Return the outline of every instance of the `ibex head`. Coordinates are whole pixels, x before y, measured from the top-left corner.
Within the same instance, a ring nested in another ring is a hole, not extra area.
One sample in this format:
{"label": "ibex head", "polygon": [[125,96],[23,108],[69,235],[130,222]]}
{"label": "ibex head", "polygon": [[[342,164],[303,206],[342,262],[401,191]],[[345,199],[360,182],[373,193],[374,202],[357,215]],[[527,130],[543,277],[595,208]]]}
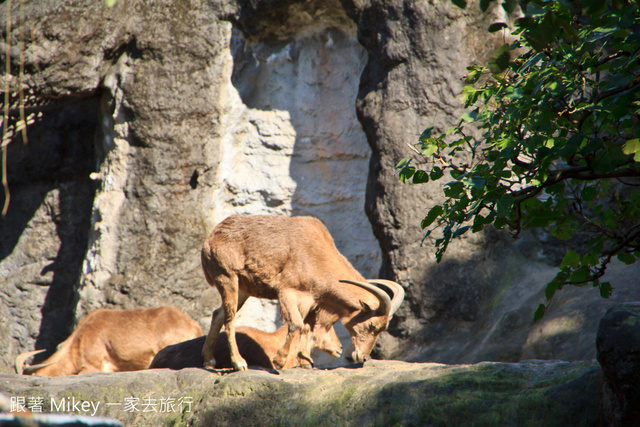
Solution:
{"label": "ibex head", "polygon": [[[403,301],[404,297],[404,289],[398,284],[394,282],[385,280],[370,280],[366,282],[351,280],[340,280],[341,282],[353,284],[369,291],[378,299],[379,303],[377,307],[372,307],[360,300],[362,309],[349,319],[343,319],[344,325],[350,334],[353,346],[352,358],[355,363],[364,363],[369,357],[377,338],[388,326],[390,320]],[[393,297],[392,299],[381,287],[388,289],[392,293]]]}

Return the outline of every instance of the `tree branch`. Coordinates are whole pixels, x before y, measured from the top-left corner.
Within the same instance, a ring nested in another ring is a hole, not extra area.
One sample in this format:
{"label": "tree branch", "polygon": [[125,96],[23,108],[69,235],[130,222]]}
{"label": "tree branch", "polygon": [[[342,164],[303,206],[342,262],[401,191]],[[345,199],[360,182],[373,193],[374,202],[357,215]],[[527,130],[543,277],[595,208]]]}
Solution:
{"label": "tree branch", "polygon": [[603,92],[595,97],[592,102],[594,104],[598,103],[604,99],[617,94],[636,88],[640,85],[640,75],[637,75],[631,82],[626,85],[607,91]]}

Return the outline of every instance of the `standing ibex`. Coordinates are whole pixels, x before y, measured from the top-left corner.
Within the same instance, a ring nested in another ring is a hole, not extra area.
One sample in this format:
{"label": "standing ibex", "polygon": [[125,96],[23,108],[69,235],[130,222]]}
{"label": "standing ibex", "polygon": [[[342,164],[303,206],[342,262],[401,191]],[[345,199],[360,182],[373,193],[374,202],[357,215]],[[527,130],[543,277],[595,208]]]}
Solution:
{"label": "standing ibex", "polygon": [[[217,287],[222,299],[222,306],[214,311],[209,332],[202,352],[206,367],[215,367],[214,348],[223,323],[228,334],[231,362],[235,370],[245,370],[248,366],[239,353],[235,337],[234,319],[237,312],[249,296],[279,300],[283,319],[289,326],[285,342],[274,359],[276,366],[282,366],[286,362],[295,335],[300,335],[299,356],[312,364],[308,348],[311,328],[308,316],[318,313],[324,318],[321,323],[332,326],[339,318],[350,333],[353,346],[352,359],[359,363],[367,359],[379,334],[387,328],[390,319],[404,298],[404,290],[398,283],[387,281],[366,281],[337,249],[327,229],[318,219],[310,217],[243,216],[233,215],[221,222],[206,239],[201,252],[203,270],[208,283]],[[378,284],[391,291],[392,298]]]}
{"label": "standing ibex", "polygon": [[79,324],[75,330],[54,354],[38,365],[24,366],[24,362],[28,357],[46,350],[32,351],[19,355],[16,360],[16,372],[20,374],[32,374],[50,376],[72,375],[90,372],[106,372],[129,371],[146,369],[157,352],[166,346],[203,335],[199,324],[175,307],[164,307],[137,309],[99,309],[86,316]]}

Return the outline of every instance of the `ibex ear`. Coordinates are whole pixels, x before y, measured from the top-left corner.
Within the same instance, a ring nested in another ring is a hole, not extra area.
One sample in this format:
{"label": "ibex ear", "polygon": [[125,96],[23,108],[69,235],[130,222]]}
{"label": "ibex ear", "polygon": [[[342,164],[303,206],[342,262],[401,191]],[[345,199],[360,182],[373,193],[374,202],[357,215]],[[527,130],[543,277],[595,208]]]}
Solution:
{"label": "ibex ear", "polygon": [[360,299],[360,303],[363,311],[366,312],[370,312],[374,310],[365,302],[361,300]]}

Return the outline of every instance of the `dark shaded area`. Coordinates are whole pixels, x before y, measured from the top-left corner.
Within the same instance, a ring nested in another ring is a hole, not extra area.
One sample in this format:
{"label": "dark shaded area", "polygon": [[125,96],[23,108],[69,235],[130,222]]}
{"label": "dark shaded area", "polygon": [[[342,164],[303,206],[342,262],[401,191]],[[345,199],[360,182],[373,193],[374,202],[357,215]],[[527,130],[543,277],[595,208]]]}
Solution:
{"label": "dark shaded area", "polygon": [[267,30],[274,27],[274,23],[284,27],[288,18],[288,7],[295,2],[288,0],[269,0],[265,1],[249,0],[238,1],[240,7],[236,22],[243,32],[249,35],[257,35],[264,36]]}
{"label": "dark shaded area", "polygon": [[557,426],[576,425],[582,426],[597,425],[600,415],[599,399],[602,374],[598,367],[593,367],[586,373],[576,378],[570,378],[570,374],[537,379],[533,370],[520,369],[517,365],[507,368],[489,364],[478,365],[475,371],[452,372],[429,380],[390,383],[382,387],[370,406],[378,411],[364,412],[359,421],[365,425],[375,421],[376,425],[421,425],[438,426],[461,425],[534,425]]}
{"label": "dark shaded area", "polygon": [[192,189],[196,189],[198,185],[198,181],[199,175],[198,170],[194,170],[194,171],[190,179],[189,183]]}
{"label": "dark shaded area", "polygon": [[[224,387],[215,390],[209,396],[223,399],[229,403],[221,410],[217,408],[208,410],[194,421],[193,417],[190,422],[198,425],[213,426],[264,426],[303,425],[292,421],[296,414],[292,413],[292,420],[286,421],[270,413],[275,408],[281,408],[286,401],[281,397],[286,396],[295,396],[297,389],[292,385],[283,381],[276,385],[257,383],[248,389],[239,389],[233,399],[227,399],[229,390]],[[245,398],[245,393],[260,397],[254,402]],[[332,425],[330,422],[324,425]]]}
{"label": "dark shaded area", "polygon": [[[189,368],[203,368],[204,360],[201,352],[207,336],[200,337],[172,345],[166,347],[157,353],[150,365],[149,369],[164,368],[168,368],[174,370]],[[241,355],[246,361],[249,367],[258,367],[270,369],[274,368],[272,362],[261,346],[249,335],[242,332],[236,331],[236,338]],[[223,332],[219,335],[214,354],[216,365],[216,369],[225,369],[232,368],[227,337],[227,333]]]}
{"label": "dark shaded area", "polygon": [[344,6],[340,0],[308,1],[302,3],[295,0],[238,0],[240,7],[238,13],[234,18],[237,25],[242,31],[250,37],[258,37],[262,39],[289,37],[300,31],[302,28],[329,23],[336,25],[344,24],[348,18],[343,14],[343,9],[350,6]]}
{"label": "dark shaded area", "polygon": [[[18,136],[8,146],[8,176],[10,192],[10,203],[7,216],[0,220],[0,259],[4,259],[13,252],[21,236],[30,225],[35,213],[46,202],[48,220],[54,222],[59,241],[58,253],[41,272],[41,276],[53,272],[51,281],[45,280],[41,284],[49,287],[42,311],[40,331],[36,341],[36,349],[47,348],[51,350],[69,334],[75,321],[74,309],[77,298],[77,286],[86,250],[91,217],[91,212],[96,185],[88,176],[95,169],[96,160],[94,139],[98,124],[100,103],[98,97],[83,99],[68,99],[47,107],[41,118],[28,128],[28,144],[24,144]],[[0,203],[4,203],[5,194],[1,194]]]}
{"label": "dark shaded area", "polygon": [[[400,345],[407,352],[401,352],[404,360],[414,362],[429,362],[453,364],[486,361],[518,362],[528,335],[520,332],[531,328],[538,293],[522,293],[520,302],[511,306],[499,319],[488,315],[504,297],[503,290],[520,272],[519,258],[523,260],[526,252],[544,253],[542,244],[530,235],[526,239],[527,252],[507,233],[488,228],[484,231],[483,250],[475,252],[473,256],[460,260],[451,255],[443,257],[442,262],[425,269],[417,278],[414,286],[409,286],[403,305],[391,321],[387,333],[404,340]],[[383,347],[376,346],[372,354],[375,359],[386,359]],[[418,327],[407,328],[405,322],[409,318],[421,319]],[[423,247],[424,252],[431,252],[433,248]],[[451,347],[452,342],[459,343]]]}
{"label": "dark shaded area", "polygon": [[640,425],[640,303],[632,303],[610,308],[600,322],[596,341],[597,351],[597,357],[605,376],[606,382],[604,403],[606,424],[612,426],[635,426]]}

